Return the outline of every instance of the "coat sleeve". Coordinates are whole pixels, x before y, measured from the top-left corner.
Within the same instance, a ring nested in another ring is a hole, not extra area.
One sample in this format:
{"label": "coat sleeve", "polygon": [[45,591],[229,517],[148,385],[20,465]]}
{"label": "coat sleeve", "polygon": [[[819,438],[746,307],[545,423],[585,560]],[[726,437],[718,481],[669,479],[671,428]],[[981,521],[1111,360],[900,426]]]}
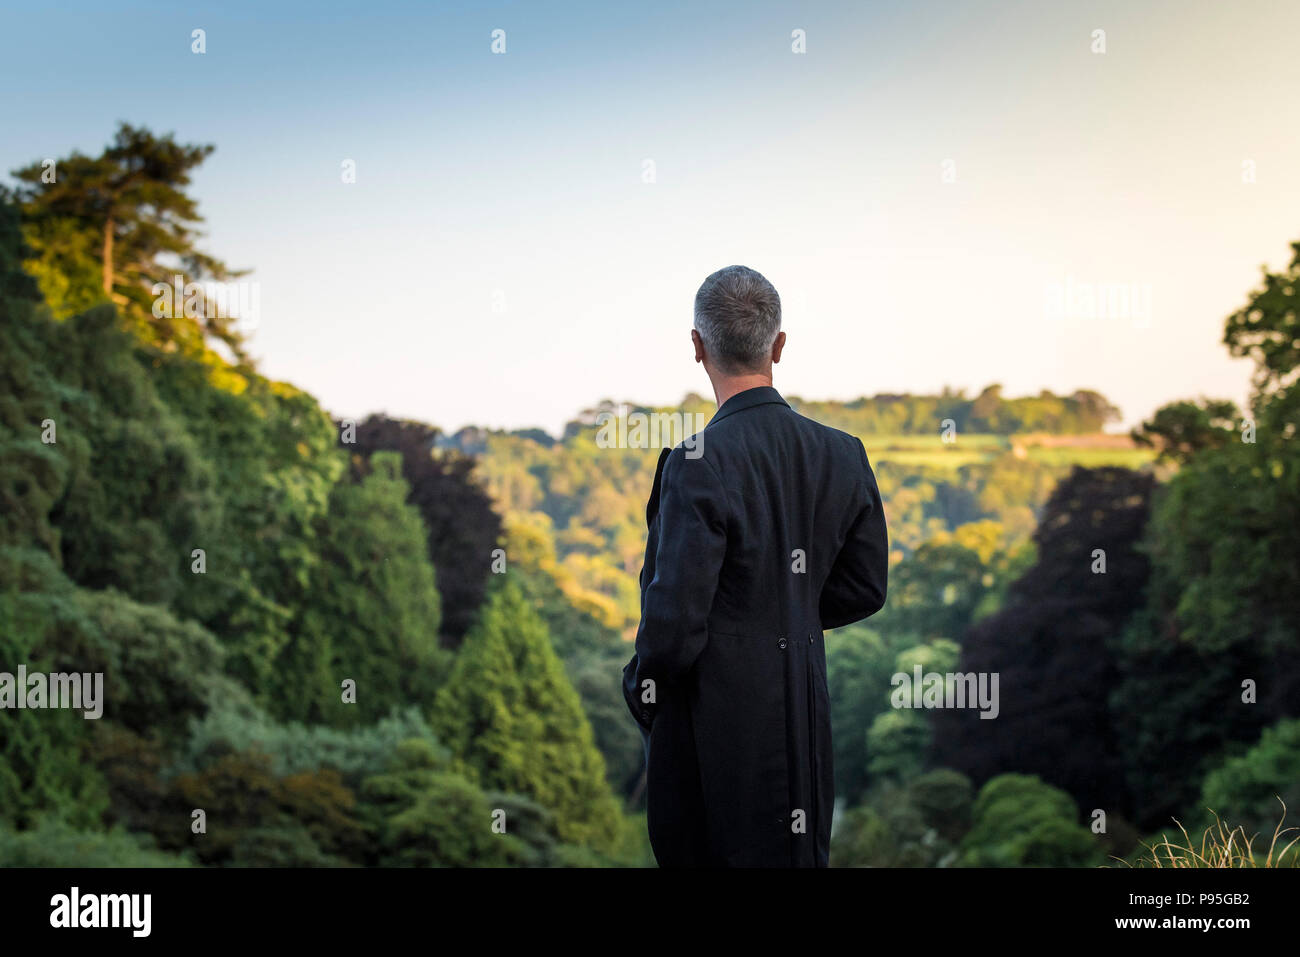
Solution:
{"label": "coat sleeve", "polygon": [[823,629],[837,628],[868,617],[882,608],[886,599],[888,568],[888,536],[882,503],[874,474],[871,469],[862,442],[857,441],[865,493],[865,499],[835,560],[822,592],[819,610]]}
{"label": "coat sleeve", "polygon": [[642,701],[648,679],[656,686],[678,682],[691,667],[707,643],[707,623],[726,549],[726,493],[713,467],[703,457],[689,458],[680,447],[667,458],[663,471],[658,515],[659,537],[654,562],[654,575],[645,588],[641,618],[635,642],[636,654],[625,670],[624,694],[636,720],[647,730],[653,719],[653,707]]}

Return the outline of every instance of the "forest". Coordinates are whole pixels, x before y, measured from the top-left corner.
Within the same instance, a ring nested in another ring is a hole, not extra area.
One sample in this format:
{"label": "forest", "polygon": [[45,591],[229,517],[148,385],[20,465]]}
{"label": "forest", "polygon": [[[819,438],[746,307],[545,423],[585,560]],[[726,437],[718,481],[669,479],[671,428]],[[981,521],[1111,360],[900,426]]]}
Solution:
{"label": "forest", "polygon": [[[0,866],[653,866],[645,833],[641,741],[618,688],[637,618],[646,506],[658,448],[607,448],[595,440],[600,413],[713,413],[713,402],[692,394],[670,409],[606,399],[576,414],[564,432],[440,427],[376,414],[358,422],[335,417],[303,389],[262,376],[237,325],[222,309],[156,310],[157,283],[236,280],[242,274],[205,250],[191,174],[213,150],[123,124],[102,154],[19,168],[0,196],[0,672],[103,673],[103,717],[56,709],[0,710]],[[837,787],[832,866],[1142,866],[1155,840],[1226,821],[1262,846],[1300,810],[1300,343],[1300,241],[1284,271],[1265,271],[1224,325],[1223,347],[1254,366],[1249,407],[1205,396],[1172,400],[1127,436],[1105,431],[1121,412],[1095,391],[1006,398],[1000,387],[822,402],[787,396],[799,412],[863,438],[883,493],[892,546],[889,602],[878,616],[827,635]],[[892,706],[893,676],[915,670],[998,674],[1000,713]],[[1273,862],[1296,865],[1296,847]]]}

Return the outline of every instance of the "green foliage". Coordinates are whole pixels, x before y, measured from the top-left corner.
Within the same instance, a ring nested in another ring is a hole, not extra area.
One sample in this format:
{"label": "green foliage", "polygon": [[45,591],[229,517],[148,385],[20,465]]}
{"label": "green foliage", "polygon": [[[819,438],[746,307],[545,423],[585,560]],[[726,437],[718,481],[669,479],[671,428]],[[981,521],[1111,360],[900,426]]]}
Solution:
{"label": "green foliage", "polygon": [[39,303],[42,299],[39,287],[34,279],[23,267],[23,261],[31,257],[32,251],[25,243],[21,234],[21,216],[9,189],[0,184],[0,300],[26,300]]}
{"label": "green foliage", "polygon": [[962,866],[1089,866],[1101,863],[1101,854],[1097,843],[1088,829],[1078,824],[1078,807],[1067,793],[1043,783],[1038,777],[1018,774],[1004,774],[990,780],[980,789],[972,811],[972,827],[960,844]]}
{"label": "green foliage", "polygon": [[493,552],[499,542],[502,524],[478,480],[478,464],[473,458],[441,446],[439,429],[422,423],[374,415],[357,425],[353,436],[344,427],[339,437],[353,455],[354,469],[361,460],[380,451],[394,451],[401,455],[402,475],[410,486],[409,503],[418,510],[428,531],[428,556],[435,566],[442,600],[442,628],[454,648],[459,643],[483,601]]}
{"label": "green foliage", "polygon": [[965,833],[969,826],[974,796],[971,781],[964,774],[948,768],[938,768],[914,778],[908,785],[908,795],[926,826],[932,828],[946,841],[955,842]]}
{"label": "green foliage", "polygon": [[913,710],[899,710],[889,709],[876,716],[867,732],[867,752],[870,756],[868,769],[874,779],[902,781],[914,776],[920,772],[930,740],[930,729],[923,714]]}
{"label": "green foliage", "polygon": [[929,722],[921,712],[895,710],[890,702],[894,675],[901,671],[911,675],[914,664],[921,664],[924,670],[951,671],[957,662],[959,645],[946,639],[920,640],[915,634],[890,628],[883,615],[873,617],[870,627],[860,624],[831,632],[827,641],[827,678],[831,704],[837,794],[855,803],[869,787],[884,778],[899,782],[922,770],[930,738]]}
{"label": "green foliage", "polygon": [[636,864],[654,866],[647,840],[643,847],[633,839],[629,829],[625,829],[624,841],[610,853],[602,853],[585,846],[563,842],[556,825],[556,815],[526,796],[490,790],[486,795],[488,802],[495,812],[500,812],[500,819],[507,832],[523,845],[523,857],[518,862],[521,866],[538,867],[585,868],[618,866]]}
{"label": "green foliage", "polygon": [[[78,829],[92,829],[100,824],[108,799],[103,779],[83,755],[94,720],[85,720],[84,712],[67,709],[6,709],[0,713],[0,822],[23,828],[34,826],[42,817],[62,821]],[[52,671],[58,642],[64,634],[82,635],[88,627],[71,585],[60,575],[47,554],[33,550],[0,549],[0,670],[15,674],[19,665],[25,665],[29,673]]]}
{"label": "green foliage", "polygon": [[1135,820],[1145,828],[1158,826],[1196,806],[1204,775],[1222,761],[1223,754],[1237,742],[1255,739],[1270,712],[1242,703],[1241,675],[1284,675],[1286,671],[1267,664],[1253,640],[1239,642],[1221,652],[1200,649],[1182,638],[1166,616],[1148,605],[1140,610],[1111,642],[1120,677],[1109,698],[1109,711],[1122,717],[1124,733],[1116,739]]}
{"label": "green foliage", "polygon": [[210,474],[177,419],[160,400],[110,308],[99,309],[55,325],[24,301],[0,300],[0,398],[0,494],[5,506],[0,535],[8,543],[44,547],[58,556],[72,580],[90,587],[116,587],[140,601],[167,603],[177,595],[190,543],[214,510]]}
{"label": "green foliage", "polygon": [[514,584],[507,582],[492,593],[477,625],[467,635],[448,681],[439,693],[432,723],[441,740],[453,750],[465,775],[486,787],[528,795],[556,815],[556,831],[563,839],[601,850],[613,850],[619,839],[621,816],[606,783],[603,759],[595,748],[591,727],[553,649],[545,626]]}
{"label": "green foliage", "polygon": [[159,821],[173,811],[169,806],[169,782],[162,777],[162,769],[171,747],[156,734],[141,735],[105,719],[95,723],[88,752],[91,761],[106,783],[109,805],[104,817],[105,826],[123,828],[135,834],[151,834]]}
{"label": "green foliage", "polygon": [[869,806],[859,806],[845,812],[835,831],[832,842],[830,858],[833,867],[857,867],[890,866],[893,859],[893,850],[892,836],[880,815]]}
{"label": "green foliage", "polygon": [[903,787],[885,785],[874,789],[868,802],[845,813],[832,837],[831,861],[833,866],[903,867],[950,866],[956,859],[956,844],[969,827],[972,799],[971,783],[965,776],[949,769],[937,769],[916,777]]}
{"label": "green foliage", "polygon": [[602,606],[585,600],[591,596],[576,585],[571,571],[557,562],[554,542],[547,517],[536,513],[525,519],[518,516],[507,524],[506,552],[510,577],[542,618],[591,723],[597,746],[605,761],[608,781],[617,791],[632,788],[644,768],[643,738],[628,717],[621,689],[622,670],[630,654],[629,646],[605,620]]}
{"label": "green foliage", "polygon": [[[79,587],[117,589],[136,601],[169,606],[182,618],[193,618],[221,637],[227,650],[226,667],[264,699],[276,693],[275,664],[320,558],[313,541],[332,486],[345,467],[329,420],[309,396],[220,363],[211,356],[195,358],[144,351],[106,306],[56,324],[22,300],[0,300],[0,352],[11,358],[0,371],[0,543],[46,548]],[[205,551],[207,574],[194,574],[190,563],[195,548]],[[42,441],[51,422],[55,441]]]}
{"label": "green foliage", "polygon": [[481,467],[487,489],[508,519],[511,540],[535,552],[534,564],[549,570],[571,603],[609,628],[624,632],[633,627],[639,614],[639,590],[636,577],[645,545],[645,503],[649,493],[657,450],[600,447],[593,428],[570,436],[562,443],[548,446],[533,440],[497,432],[488,437]]}
{"label": "green foliage", "polygon": [[259,709],[235,704],[217,706],[200,721],[194,722],[188,741],[174,766],[175,771],[195,773],[226,754],[253,750],[270,758],[272,772],[280,776],[325,768],[336,770],[350,787],[356,787],[362,780],[387,769],[401,744],[415,739],[425,743],[437,759],[439,768],[450,768],[450,754],[438,742],[423,715],[414,707],[397,710],[373,724],[344,730],[295,722],[279,724]]}
{"label": "green foliage", "polygon": [[[1300,682],[1300,545],[1293,531],[1300,521],[1300,393],[1295,374],[1300,358],[1296,343],[1295,285],[1300,272],[1300,243],[1294,243],[1292,262],[1282,273],[1264,272],[1264,284],[1225,323],[1224,341],[1232,353],[1256,361],[1250,420],[1244,420],[1240,436],[1200,444],[1158,497],[1147,536],[1153,571],[1149,605],[1152,627],[1134,631],[1127,640],[1148,656],[1196,663],[1202,672],[1187,683],[1205,689],[1208,675],[1216,679],[1205,696],[1221,706],[1213,712],[1193,697],[1183,698],[1166,719],[1172,727],[1180,716],[1196,730],[1198,751],[1188,770],[1199,775],[1209,762],[1233,750],[1229,742],[1251,741],[1262,724],[1297,715]],[[1246,799],[1245,808],[1223,803],[1212,810],[1240,826],[1239,814],[1258,827],[1271,818],[1255,801],[1218,778],[1206,797]],[[1258,699],[1244,702],[1242,675],[1254,678],[1258,688]],[[1275,760],[1281,750],[1277,737],[1260,747]],[[1136,687],[1145,680],[1139,670],[1130,683]],[[1245,774],[1256,773],[1250,761],[1239,769]]]}
{"label": "green foliage", "polygon": [[[466,429],[449,440],[459,450],[480,454],[486,486],[509,521],[511,538],[541,536],[526,545],[550,552],[541,559],[558,570],[557,578],[569,602],[630,637],[640,612],[637,579],[645,538],[644,508],[658,450],[648,429],[646,448],[608,448],[599,441],[601,429],[625,421],[632,413],[668,415],[671,422],[687,418],[689,434],[712,413],[712,405],[692,394],[675,409],[602,403],[570,423],[561,442],[539,437],[535,429],[506,432]],[[892,549],[904,556],[937,536],[989,520],[1002,526],[1003,548],[1009,555],[1033,533],[1036,510],[1045,503],[1054,483],[1082,458],[1121,458],[1136,466],[1154,457],[1148,451],[1114,447],[1123,438],[1102,436],[1103,448],[1082,445],[1038,450],[1030,439],[1028,452],[1016,440],[995,434],[966,433],[970,401],[956,394],[941,396],[881,396],[849,402],[810,403],[791,397],[792,407],[806,415],[859,436],[868,448],[888,511]],[[1044,396],[998,402],[1045,410],[1014,412],[1005,422],[1051,431],[1095,433],[1114,411],[1099,395],[1081,392],[1068,399]],[[945,444],[940,433],[943,420],[956,416],[958,441]],[[672,428],[660,429],[659,441],[672,445]]]}
{"label": "green foliage", "polygon": [[973,399],[966,397],[963,390],[928,396],[882,394],[849,402],[808,402],[792,397],[791,404],[801,413],[836,428],[856,434],[906,434],[939,435],[945,420],[951,420],[958,435],[969,433],[1009,434],[1036,431],[1064,434],[1099,432],[1105,424],[1118,418],[1118,410],[1097,393],[1081,389],[1068,396],[1058,396],[1046,391],[1037,396],[1006,400],[1001,394],[1001,386],[993,383]]}
{"label": "green foliage", "polygon": [[946,673],[953,671],[958,666],[960,647],[955,641],[940,638],[907,648],[898,654],[896,661],[896,672],[912,675],[916,667],[920,666],[923,674],[931,672]]}
{"label": "green foliage", "polygon": [[[571,603],[546,569],[532,569],[527,602],[516,594],[495,612],[494,629],[509,633],[511,699],[536,712],[519,716],[527,757],[516,767],[520,793],[499,793],[494,804],[547,821],[533,845],[511,837],[453,850],[469,814],[487,801],[475,780],[458,773],[419,712],[431,710],[452,658],[437,641],[444,610],[430,557],[447,567],[460,620],[473,616],[500,525],[472,476],[473,460],[433,447],[436,430],[402,423],[395,438],[373,420],[359,447],[341,448],[336,427],[310,395],[260,376],[239,354],[237,337],[217,321],[153,321],[147,293],[158,255],[182,255],[191,279],[227,272],[192,246],[195,205],[183,192],[189,170],[208,152],[124,126],[104,157],[61,160],[58,184],[42,184],[36,166],[21,172],[26,247],[12,206],[0,202],[0,595],[0,653],[33,669],[104,672],[106,715],[93,723],[70,711],[18,712],[0,728],[0,819],[24,829],[55,820],[80,829],[122,825],[209,864],[318,866],[376,862],[374,827],[383,831],[389,861],[587,866],[614,861],[628,839],[588,722],[530,602],[564,630],[575,672],[604,713],[610,750],[631,743],[614,716],[619,645],[615,631]],[[429,757],[409,771],[436,775],[409,805],[386,815],[356,802],[355,792],[392,771],[399,747],[423,748]],[[340,704],[339,680],[358,681],[358,705]],[[198,806],[209,814],[208,834],[192,834],[190,812]],[[46,311],[24,261],[54,302],[59,322]],[[236,350],[234,364],[207,346],[210,337]],[[432,827],[443,832],[431,854],[423,837]],[[100,191],[100,206],[87,202],[87,183]],[[142,209],[145,191],[159,203]]]}
{"label": "green foliage", "polygon": [[[885,780],[898,784],[913,778],[922,771],[931,742],[931,728],[924,712],[907,709],[897,709],[891,706],[876,715],[867,732],[867,752],[870,757],[868,769],[874,781]],[[919,666],[924,674],[948,674],[956,669],[960,648],[956,643],[945,639],[910,647],[899,653],[895,661],[894,674],[904,674],[913,680],[915,668]]]}
{"label": "green foliage", "polygon": [[1266,394],[1295,381],[1293,373],[1300,364],[1300,316],[1297,312],[1297,287],[1300,282],[1300,242],[1292,242],[1292,260],[1284,271],[1274,273],[1262,268],[1263,285],[1254,291],[1245,305],[1227,318],[1223,340],[1234,357],[1250,357],[1256,364],[1254,380],[1257,393]]}
{"label": "green foliage", "polygon": [[1173,477],[1157,500],[1150,535],[1154,579],[1152,596],[1159,608],[1172,608],[1184,639],[1208,651],[1220,651],[1247,641],[1258,641],[1271,652],[1293,655],[1300,649],[1300,539],[1278,531],[1300,526],[1300,444],[1292,438],[1300,421],[1300,389],[1258,401],[1256,442],[1231,442],[1196,456]]}
{"label": "green foliage", "polygon": [[1235,403],[1230,401],[1202,399],[1196,402],[1182,401],[1167,404],[1158,409],[1152,418],[1133,431],[1133,439],[1141,445],[1160,449],[1158,457],[1184,463],[1198,453],[1208,449],[1221,448],[1236,438],[1241,415]]}
{"label": "green foliage", "polygon": [[119,868],[190,867],[190,860],[184,856],[153,850],[145,840],[124,831],[90,831],[76,830],[63,823],[44,821],[32,829],[19,831],[0,825],[0,867]]}
{"label": "green foliage", "polygon": [[119,307],[136,333],[146,340],[202,351],[204,334],[214,336],[238,352],[240,340],[227,319],[216,317],[217,310],[205,307],[201,322],[183,315],[183,304],[176,304],[172,316],[156,317],[153,308],[155,282],[170,283],[175,269],[166,264],[180,260],[187,283],[210,279],[222,280],[239,275],[196,247],[201,221],[196,201],[185,192],[193,170],[210,155],[214,147],[177,144],[171,135],[157,137],[148,130],[121,123],[114,140],[97,158],[75,152],[57,161],[53,178],[39,161],[14,171],[26,238],[33,255],[28,264],[48,302],[62,319],[107,300]]}
{"label": "green foliage", "polygon": [[867,749],[867,733],[876,717],[889,709],[888,694],[897,652],[886,638],[865,624],[857,624],[828,633],[826,664],[832,723],[836,793],[855,804],[868,785],[870,753]]}
{"label": "green foliage", "polygon": [[138,732],[152,730],[178,736],[184,731],[189,720],[207,712],[214,691],[225,686],[221,680],[224,651],[218,640],[198,624],[179,620],[164,608],[134,602],[114,590],[95,592],[79,589],[75,599],[85,617],[89,641],[74,649],[63,649],[59,669],[105,673],[106,717]]}
{"label": "green foliage", "polygon": [[[370,458],[371,473],[357,483],[341,482],[332,490],[328,514],[321,519],[317,539],[322,560],[316,568],[292,640],[281,656],[279,672],[286,677],[274,710],[279,715],[340,726],[368,724],[400,703],[428,707],[450,664],[451,654],[439,646],[440,602],[426,548],[426,533],[418,512],[406,503],[408,488],[401,476],[401,459],[396,453],[380,452]],[[356,703],[343,702],[340,687],[345,678],[356,682]]]}
{"label": "green foliage", "polygon": [[[113,822],[155,833],[165,846],[192,851],[204,863],[328,865],[369,860],[352,790],[385,770],[400,740],[439,746],[414,707],[430,707],[451,656],[437,644],[441,605],[429,556],[431,542],[395,454],[378,452],[359,462],[354,478],[341,481],[346,463],[332,424],[310,397],[200,349],[154,350],[106,308],[52,323],[29,297],[4,296],[0,340],[6,360],[0,397],[2,591],[6,661],[105,672],[107,712],[97,726],[70,712],[19,712],[0,737],[0,796],[6,820],[25,828],[48,816],[85,828]],[[598,859],[569,840],[617,850],[621,823],[585,718],[542,630],[520,655],[518,680],[531,702],[547,701],[548,713],[527,726],[538,733],[529,780],[561,823],[551,844],[533,855],[544,864],[588,864]],[[439,788],[386,826],[400,845],[420,830],[419,818],[442,814],[441,800],[484,800],[474,785],[443,766]],[[340,675],[359,681],[359,704],[349,712],[337,702]],[[293,715],[356,725],[351,733],[272,719]],[[188,833],[192,807],[208,810],[214,828],[206,836]],[[440,475],[437,490],[469,484],[464,467]],[[12,276],[17,236],[11,227],[2,265]],[[615,649],[615,637],[596,623],[591,637]],[[195,727],[178,762],[174,750],[191,721]],[[46,419],[57,427],[57,442],[41,442]],[[406,712],[375,721],[400,702]],[[522,842],[508,860],[527,859]]]}
{"label": "green foliage", "polygon": [[511,834],[493,832],[494,809],[482,791],[463,776],[443,769],[443,763],[427,742],[412,740],[399,747],[390,770],[367,779],[361,787],[365,817],[377,840],[377,863],[383,866],[462,867],[523,865],[535,859],[527,846]]}
{"label": "green foliage", "polygon": [[1230,759],[1206,776],[1201,797],[1201,807],[1223,813],[1230,809],[1232,825],[1244,828],[1248,836],[1259,834],[1267,838],[1284,814],[1300,809],[1300,719],[1289,719],[1265,729],[1258,741],[1244,754]]}
{"label": "green foliage", "polygon": [[[1111,695],[1120,680],[1122,662],[1109,642],[1141,606],[1149,567],[1141,545],[1152,478],[1122,469],[1075,470],[1054,491],[1036,535],[1036,563],[1010,586],[1004,608],[969,628],[961,640],[961,673],[997,676],[1000,707],[996,720],[985,720],[976,708],[949,708],[930,711],[935,761],[983,781],[1008,772],[1034,773],[1069,791],[1088,807],[1127,808],[1124,768],[1118,753],[1131,716],[1111,712]],[[1079,748],[1078,740],[1092,741],[1093,747]]]}
{"label": "green foliage", "polygon": [[[206,528],[183,547],[186,574],[175,604],[181,615],[194,618],[222,637],[228,651],[227,670],[272,709],[288,704],[278,660],[292,639],[294,620],[310,601],[312,581],[322,562],[319,539],[321,521],[328,512],[331,492],[346,466],[330,419],[310,396],[282,383],[271,382],[250,371],[177,357],[160,358],[152,374],[164,400],[183,417],[186,427],[214,471],[222,505]],[[206,556],[206,573],[191,575],[191,548],[202,548]]]}
{"label": "green foliage", "polygon": [[[177,850],[190,850],[202,863],[253,867],[277,861],[286,866],[337,866],[364,859],[368,844],[363,826],[354,818],[355,797],[332,768],[275,776],[268,757],[253,751],[224,755],[199,773],[176,776],[168,812],[155,825],[160,846]],[[200,809],[206,813],[206,833],[192,833],[192,810]],[[260,838],[269,838],[265,857]]]}
{"label": "green foliage", "polygon": [[905,631],[932,636],[960,637],[970,623],[974,612],[987,590],[993,579],[986,565],[977,552],[956,543],[944,544],[928,542],[919,547],[909,558],[899,563],[891,572],[887,608],[889,626]]}
{"label": "green foliage", "polygon": [[625,790],[638,779],[644,768],[643,740],[637,727],[627,720],[627,706],[621,692],[622,671],[627,653],[619,649],[613,654],[574,658],[566,662],[566,670],[592,728],[595,743],[604,760],[607,779],[613,790]]}
{"label": "green foliage", "polygon": [[76,588],[54,566],[51,558],[42,551],[0,549],[0,661],[8,668],[24,663],[30,671],[102,673],[102,718],[88,720],[77,710],[7,711],[0,725],[0,805],[9,820],[28,825],[39,816],[51,815],[85,828],[98,824],[109,800],[99,762],[102,739],[94,735],[110,723],[176,740],[188,719],[205,713],[213,697],[229,687],[220,670],[221,650],[217,640],[193,623],[179,621],[162,608],[136,603],[113,591],[97,592]]}

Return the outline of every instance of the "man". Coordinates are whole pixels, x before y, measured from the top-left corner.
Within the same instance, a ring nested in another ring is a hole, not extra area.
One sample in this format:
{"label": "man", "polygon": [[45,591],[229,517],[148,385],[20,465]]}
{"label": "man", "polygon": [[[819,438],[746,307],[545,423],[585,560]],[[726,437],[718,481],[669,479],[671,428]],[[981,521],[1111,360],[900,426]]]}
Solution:
{"label": "man", "polygon": [[886,525],[877,485],[861,440],[800,416],[772,386],[772,364],[779,361],[785,343],[778,293],[762,275],[741,265],[710,274],[696,294],[692,342],[713,386],[719,409],[703,432],[661,455],[647,509],[648,538],[642,577],[642,613],[633,657],[624,670],[623,694],[647,741],[648,832],[657,861],[664,867],[827,866],[833,799],[832,751],[823,631],[868,617],[885,602],[888,552]]}

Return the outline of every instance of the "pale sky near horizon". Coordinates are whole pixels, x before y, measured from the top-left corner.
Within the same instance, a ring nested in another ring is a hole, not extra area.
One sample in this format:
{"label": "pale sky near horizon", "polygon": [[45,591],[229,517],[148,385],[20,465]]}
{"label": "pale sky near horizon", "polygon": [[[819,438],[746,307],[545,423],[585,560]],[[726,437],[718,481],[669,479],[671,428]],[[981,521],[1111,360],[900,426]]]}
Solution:
{"label": "pale sky near horizon", "polygon": [[[1283,268],[1300,233],[1300,56],[1300,3],[1099,2],[672,3],[623,7],[599,3],[171,3],[65,4],[61,10],[0,3],[0,173],[42,158],[102,150],[120,120],[218,147],[192,184],[207,222],[206,248],[259,282],[261,319],[250,344],[265,373],[307,389],[338,416],[382,411],[455,429],[467,424],[552,430],[603,398],[670,406],[688,392],[711,393],[689,345],[692,296],[713,269],[741,262],[768,275],[783,296],[788,347],[774,384],[784,393],[814,400],[1002,384],[1006,395],[1094,388],[1119,405],[1130,425],[1169,400],[1210,394],[1245,401],[1250,368],[1221,345],[1223,321],[1259,282],[1259,265]],[[1066,285],[1124,288],[1151,312],[1125,319],[1051,314],[1052,293]],[[206,54],[191,53],[192,29],[206,30]],[[506,30],[506,54],[491,53],[492,30]],[[793,29],[806,30],[807,53],[791,53]],[[1093,30],[1105,29],[1106,53],[1091,52]],[[342,161],[356,161],[356,183],[342,183]],[[643,182],[644,161],[654,161],[655,183]]]}

